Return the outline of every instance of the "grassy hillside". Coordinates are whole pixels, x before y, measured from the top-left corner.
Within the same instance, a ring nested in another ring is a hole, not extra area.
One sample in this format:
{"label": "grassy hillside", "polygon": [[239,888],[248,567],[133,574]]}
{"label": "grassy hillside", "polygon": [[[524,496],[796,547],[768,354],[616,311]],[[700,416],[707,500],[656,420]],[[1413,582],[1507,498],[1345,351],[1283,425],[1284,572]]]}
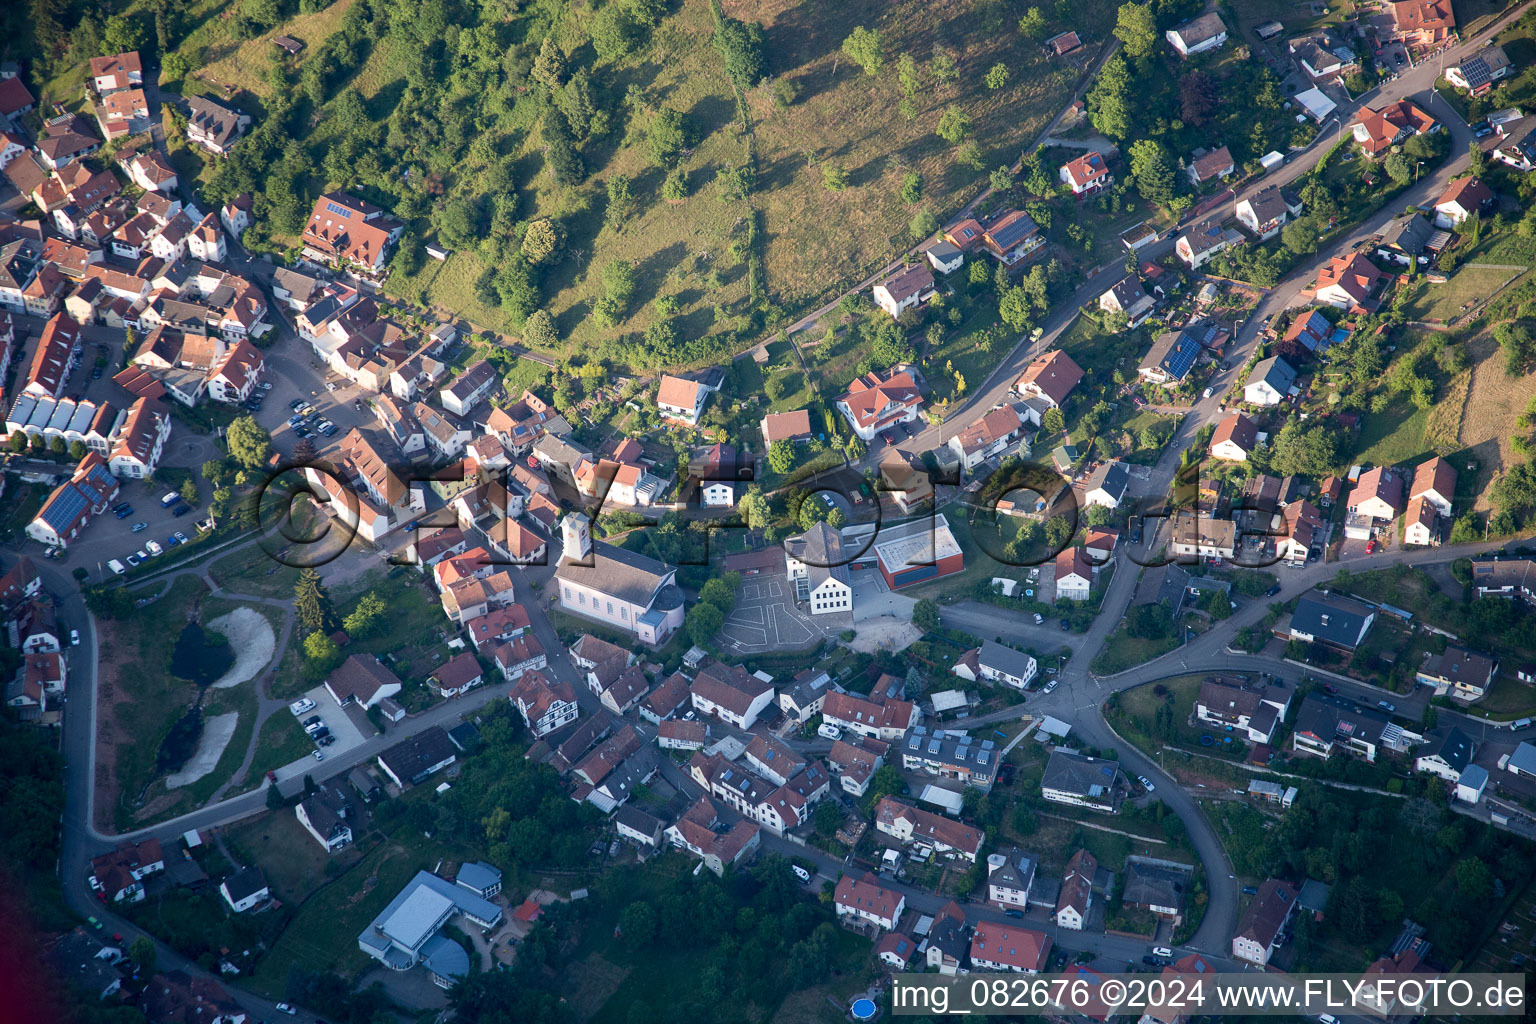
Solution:
{"label": "grassy hillside", "polygon": [[[914,213],[953,214],[984,186],[988,170],[1012,161],[1068,99],[1095,45],[1065,59],[1047,56],[1041,40],[1070,27],[1092,44],[1105,39],[1114,7],[1106,0],[1048,6],[1028,37],[1017,24],[1030,6],[1020,0],[726,2],[719,14],[761,29],[759,73],[728,77],[709,0],[620,0],[572,6],[556,0],[432,0],[428,2],[199,0],[171,28],[171,87],[229,97],[258,115],[258,126],[230,161],[202,168],[199,176],[214,200],[247,188],[258,193],[258,229],[277,249],[291,248],[315,194],[346,187],[396,212],[411,228],[387,285],[393,295],[516,338],[535,308],[552,313],[555,332],[527,339],[558,356],[604,357],[635,367],[707,363],[756,341],[793,313],[833,296],[906,248]],[[590,313],[606,290],[601,272],[616,260],[630,265],[634,285],[601,324]],[[551,259],[528,266],[521,241],[529,223],[549,218],[564,244]],[[880,33],[883,65],[870,75],[840,49],[859,25]],[[687,138],[676,157],[657,159],[649,135],[665,110],[681,113]],[[972,124],[968,149],[936,136],[938,120],[950,108],[962,109]],[[566,134],[580,169],[556,175],[550,135]],[[545,37],[554,40],[565,65],[552,80],[535,73]],[[617,216],[609,209],[610,181],[627,177],[633,204]],[[306,44],[298,57],[284,57],[271,40],[283,33]],[[135,0],[150,52],[156,35],[147,0]],[[452,251],[446,263],[422,258],[421,245],[433,239]],[[685,195],[662,198],[672,168],[685,175]],[[920,177],[920,197],[904,202],[901,188],[911,173]],[[835,192],[825,184],[830,169],[847,179]],[[754,293],[748,278],[755,265],[764,286]]]}

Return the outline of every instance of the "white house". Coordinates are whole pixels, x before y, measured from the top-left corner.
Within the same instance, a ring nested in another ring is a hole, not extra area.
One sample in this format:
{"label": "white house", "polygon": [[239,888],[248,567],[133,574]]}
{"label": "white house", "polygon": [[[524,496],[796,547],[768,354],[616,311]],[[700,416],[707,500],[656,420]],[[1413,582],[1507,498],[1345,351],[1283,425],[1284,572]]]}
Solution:
{"label": "white house", "polygon": [[1244,401],[1250,404],[1262,406],[1277,406],[1288,394],[1298,375],[1296,370],[1280,356],[1271,356],[1254,365],[1244,389]]}
{"label": "white house", "polygon": [[937,293],[932,269],[924,263],[918,263],[873,286],[872,292],[875,304],[894,318],[899,318],[902,313],[932,299]]}
{"label": "white house", "polygon": [[1070,547],[1057,554],[1055,565],[1056,600],[1087,600],[1091,597],[1092,574],[1093,570],[1085,551],[1079,547]]}
{"label": "white house", "polygon": [[1278,186],[1270,185],[1237,202],[1236,213],[1238,221],[1261,240],[1267,240],[1277,236],[1288,218],[1288,208]]}
{"label": "white house", "polygon": [[1184,57],[1218,48],[1228,40],[1228,33],[1220,15],[1214,12],[1209,12],[1166,31],[1165,36],[1171,45]]}
{"label": "white house", "polygon": [[716,388],[705,382],[663,374],[661,378],[657,394],[657,407],[664,418],[681,422],[689,426],[696,426],[708,397]]}
{"label": "white house", "polygon": [[258,868],[247,866],[228,877],[220,884],[220,892],[226,902],[235,913],[242,913],[264,902],[270,898],[269,888],[262,873]]}
{"label": "white house", "polygon": [[1123,313],[1128,319],[1128,327],[1135,328],[1145,322],[1155,307],[1155,300],[1146,293],[1139,279],[1133,275],[1128,275],[1099,296],[1099,306],[1103,311]]}
{"label": "white house", "polygon": [[[786,571],[789,579],[796,588],[796,599],[807,603],[812,614],[851,612],[853,603],[852,581],[839,532],[824,522],[819,522],[803,534],[784,539]],[[817,500],[813,495],[809,500]]]}
{"label": "white house", "polygon": [[900,892],[883,886],[879,878],[872,873],[866,872],[862,878],[856,879],[851,875],[846,875],[839,881],[834,894],[834,907],[838,919],[847,917],[887,930],[893,930],[905,910],[905,896]]}

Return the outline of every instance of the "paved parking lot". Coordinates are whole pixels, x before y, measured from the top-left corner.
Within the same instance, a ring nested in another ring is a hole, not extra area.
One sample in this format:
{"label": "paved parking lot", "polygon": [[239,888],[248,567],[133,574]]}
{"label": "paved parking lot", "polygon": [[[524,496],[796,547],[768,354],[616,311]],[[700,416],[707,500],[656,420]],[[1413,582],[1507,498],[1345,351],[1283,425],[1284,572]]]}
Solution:
{"label": "paved parking lot", "polygon": [[740,587],[736,606],[726,618],[721,634],[734,649],[744,654],[783,649],[793,650],[810,647],[825,635],[835,634],[852,626],[852,617],[847,614],[828,614],[813,616],[795,608],[793,585],[785,573],[747,577]]}
{"label": "paved parking lot", "polygon": [[[322,684],[303,694],[316,703],[315,709],[295,718],[286,708],[276,713],[291,720],[293,729],[302,731],[301,721],[318,714],[336,738],[334,743],[323,748],[326,760],[344,758],[348,751],[362,744],[367,738],[347,711],[339,707]],[[318,763],[311,754],[275,770],[280,782],[312,772]]]}

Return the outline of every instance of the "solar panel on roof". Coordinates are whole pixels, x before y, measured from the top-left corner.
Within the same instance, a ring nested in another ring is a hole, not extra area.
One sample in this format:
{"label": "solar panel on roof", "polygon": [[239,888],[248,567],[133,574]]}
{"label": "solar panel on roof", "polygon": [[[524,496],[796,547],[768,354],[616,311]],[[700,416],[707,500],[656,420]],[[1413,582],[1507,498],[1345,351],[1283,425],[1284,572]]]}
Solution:
{"label": "solar panel on roof", "polygon": [[333,202],[327,202],[326,207],[330,213],[349,219],[351,215],[351,211]]}

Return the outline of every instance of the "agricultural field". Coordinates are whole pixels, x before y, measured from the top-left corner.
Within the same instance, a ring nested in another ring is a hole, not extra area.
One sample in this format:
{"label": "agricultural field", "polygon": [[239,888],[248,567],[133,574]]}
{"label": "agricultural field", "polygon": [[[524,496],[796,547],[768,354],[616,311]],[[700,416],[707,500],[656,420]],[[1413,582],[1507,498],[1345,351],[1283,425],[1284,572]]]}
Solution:
{"label": "agricultural field", "polygon": [[1492,267],[1470,264],[1465,266],[1444,283],[1433,283],[1423,276],[1411,286],[1398,309],[1406,319],[1436,323],[1449,323],[1464,315],[1486,300],[1520,273],[1503,267]]}
{"label": "agricultural field", "polygon": [[1516,422],[1536,396],[1536,378],[1526,375],[1511,377],[1506,373],[1503,354],[1488,332],[1483,330],[1466,343],[1472,359],[1470,388],[1457,434],[1458,447],[1469,455],[1467,462],[1476,464],[1476,480],[1472,490],[1476,495],[1475,511],[1491,509],[1490,486],[1497,477],[1522,460],[1522,455],[1513,448],[1513,439],[1526,434]]}

